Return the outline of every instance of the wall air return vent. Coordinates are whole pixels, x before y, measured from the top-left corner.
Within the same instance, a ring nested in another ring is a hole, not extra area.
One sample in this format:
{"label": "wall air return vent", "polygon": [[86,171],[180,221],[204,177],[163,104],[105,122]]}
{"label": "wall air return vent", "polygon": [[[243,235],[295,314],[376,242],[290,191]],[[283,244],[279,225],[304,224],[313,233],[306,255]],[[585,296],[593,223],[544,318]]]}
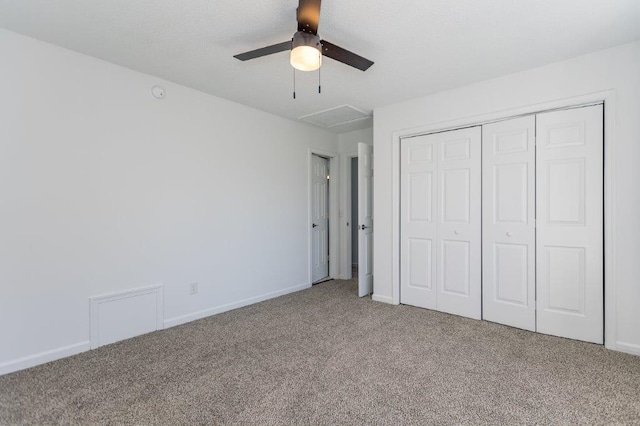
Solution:
{"label": "wall air return vent", "polygon": [[330,128],[354,122],[371,118],[371,114],[365,112],[349,105],[343,105],[336,107],[314,113],[299,117],[298,119],[325,128]]}

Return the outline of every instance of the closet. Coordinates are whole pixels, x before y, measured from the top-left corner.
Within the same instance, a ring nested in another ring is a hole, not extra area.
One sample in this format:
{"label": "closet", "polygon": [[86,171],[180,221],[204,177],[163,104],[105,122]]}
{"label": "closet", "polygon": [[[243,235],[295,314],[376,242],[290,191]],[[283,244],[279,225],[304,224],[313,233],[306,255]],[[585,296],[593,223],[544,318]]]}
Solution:
{"label": "closet", "polygon": [[539,113],[469,128],[401,139],[400,303],[496,322],[532,331],[603,344],[603,292],[604,288],[603,217],[603,105],[593,105],[572,109]]}

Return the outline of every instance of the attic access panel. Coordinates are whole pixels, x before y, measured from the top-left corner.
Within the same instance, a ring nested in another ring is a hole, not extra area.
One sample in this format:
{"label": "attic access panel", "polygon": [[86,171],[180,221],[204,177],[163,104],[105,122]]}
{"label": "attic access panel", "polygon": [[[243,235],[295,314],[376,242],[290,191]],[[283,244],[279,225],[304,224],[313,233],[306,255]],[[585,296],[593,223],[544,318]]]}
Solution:
{"label": "attic access panel", "polygon": [[330,128],[366,119],[371,118],[371,115],[361,110],[349,105],[343,105],[336,107],[314,113],[299,117],[298,119],[324,128]]}

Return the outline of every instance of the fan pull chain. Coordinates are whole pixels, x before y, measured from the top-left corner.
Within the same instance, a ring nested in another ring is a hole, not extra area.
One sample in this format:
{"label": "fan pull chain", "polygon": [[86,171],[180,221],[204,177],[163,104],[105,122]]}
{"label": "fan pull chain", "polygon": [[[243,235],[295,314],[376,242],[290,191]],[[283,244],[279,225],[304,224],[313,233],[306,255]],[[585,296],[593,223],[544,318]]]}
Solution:
{"label": "fan pull chain", "polygon": [[296,99],[296,75],[295,68],[293,68],[293,99]]}

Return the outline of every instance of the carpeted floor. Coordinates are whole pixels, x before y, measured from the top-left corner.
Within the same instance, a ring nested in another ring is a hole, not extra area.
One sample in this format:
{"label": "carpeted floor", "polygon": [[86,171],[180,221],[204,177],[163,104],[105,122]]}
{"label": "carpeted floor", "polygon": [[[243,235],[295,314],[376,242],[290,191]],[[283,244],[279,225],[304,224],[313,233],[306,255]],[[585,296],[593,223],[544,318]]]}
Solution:
{"label": "carpeted floor", "polygon": [[108,346],[59,361],[0,377],[0,424],[337,424],[456,424],[465,423],[520,424],[524,423],[565,424],[640,423],[640,357],[609,351],[600,346],[532,333],[486,322],[467,319],[408,306],[392,306],[357,297],[354,281],[331,281],[291,295]]}

